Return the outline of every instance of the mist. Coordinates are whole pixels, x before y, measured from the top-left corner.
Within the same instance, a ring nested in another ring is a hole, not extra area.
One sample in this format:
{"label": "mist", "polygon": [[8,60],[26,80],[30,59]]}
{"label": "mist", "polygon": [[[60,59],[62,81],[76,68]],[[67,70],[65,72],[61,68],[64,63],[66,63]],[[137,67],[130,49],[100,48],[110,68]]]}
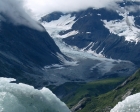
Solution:
{"label": "mist", "polygon": [[127,6],[124,8],[130,12],[135,12],[140,11],[140,6],[138,5],[135,5],[131,6]]}
{"label": "mist", "polygon": [[[96,9],[101,8],[106,8],[110,10],[119,10],[120,8],[117,4],[117,2],[122,2],[125,0],[66,0],[68,1],[64,0],[24,0],[25,2],[24,7],[25,5],[26,9],[29,9],[28,13],[29,12],[37,19],[38,19],[43,16],[50,13],[55,11],[68,12],[78,11],[86,9],[90,7],[92,7]],[[128,7],[126,8],[130,10],[131,11],[132,11],[139,10],[133,7]],[[135,1],[140,2],[140,0],[132,0]],[[129,1],[131,0],[127,0],[125,1]]]}
{"label": "mist", "polygon": [[90,7],[97,8],[101,8],[105,7],[110,8],[108,7],[114,6],[112,7],[116,6],[116,2],[120,2],[123,0],[66,0],[68,1],[64,0],[24,0],[25,2],[25,7],[31,10],[29,12],[35,15],[36,19],[37,18],[50,13],[56,11],[60,11],[65,13],[66,12],[78,11],[86,9]]}
{"label": "mist", "polygon": [[24,1],[22,0],[0,0],[0,20],[3,21],[8,21],[14,24],[15,25],[23,25],[37,30],[42,31],[43,31],[43,28],[32,18],[27,14],[25,8],[23,7],[24,5]]}
{"label": "mist", "polygon": [[[55,11],[68,12],[78,11],[86,9],[90,7],[92,7],[96,9],[101,8],[106,8],[110,10],[114,10],[119,9],[119,5],[118,7],[117,2],[121,2],[124,0],[75,0],[54,0],[0,0],[0,18],[1,21],[5,21],[5,19],[1,14],[3,14],[10,19],[7,20],[9,21],[16,25],[24,25],[37,30],[42,31],[44,30],[39,24],[36,20],[38,20],[45,15]],[[139,6],[135,7],[131,6],[126,8],[127,9],[130,11],[136,11],[140,10]],[[136,0],[134,1],[140,2],[140,0]],[[130,0],[126,0],[128,1]]]}

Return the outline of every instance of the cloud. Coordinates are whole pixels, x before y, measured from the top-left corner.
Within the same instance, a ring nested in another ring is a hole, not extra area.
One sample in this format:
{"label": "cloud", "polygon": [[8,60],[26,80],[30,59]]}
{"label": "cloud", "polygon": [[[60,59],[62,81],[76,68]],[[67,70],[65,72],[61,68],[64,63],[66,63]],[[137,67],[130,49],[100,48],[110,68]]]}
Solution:
{"label": "cloud", "polygon": [[[41,17],[47,14],[55,11],[68,12],[77,11],[86,9],[90,7],[97,8],[98,8],[117,9],[117,7],[119,11],[118,5],[115,3],[120,2],[121,2],[124,0],[0,0],[0,13],[4,14],[9,18],[10,18],[9,20],[16,25],[24,25],[41,31],[44,30],[40,25],[29,16],[30,15],[34,18],[38,20]],[[138,6],[136,7],[128,7],[125,9],[131,10],[129,11],[134,11],[140,9]],[[1,14],[0,16],[0,20],[5,20],[2,16]],[[134,1],[140,2],[140,0],[136,0]],[[128,1],[130,0],[125,0]]]}
{"label": "cloud", "polygon": [[[38,19],[43,16],[49,13],[56,11],[66,12],[77,11],[86,9],[90,7],[97,8],[105,8],[115,10],[113,9],[121,10],[119,9],[120,7],[115,3],[119,2],[123,2],[123,1],[127,2],[128,1],[133,1],[131,0],[24,0],[25,2],[25,7],[31,10],[27,12],[29,12],[35,15],[36,18]],[[136,8],[130,7],[130,8],[128,7],[127,9],[134,11],[135,9]],[[140,0],[132,0],[135,1],[140,2]]]}
{"label": "cloud", "polygon": [[131,6],[127,6],[124,8],[130,12],[135,12],[140,11],[140,5],[135,5]]}
{"label": "cloud", "polygon": [[[34,29],[42,31],[43,29],[40,25],[27,14],[23,6],[24,2],[25,1],[19,0],[0,0],[0,19],[3,20],[7,20],[11,22],[16,25],[24,25]],[[6,17],[9,19],[4,18]],[[1,16],[4,15],[3,17]]]}
{"label": "cloud", "polygon": [[107,7],[109,8],[111,6],[115,6],[116,4],[116,2],[120,2],[124,0],[24,0],[26,4],[25,5],[26,7],[32,9],[30,10],[34,15],[35,13],[37,17],[40,16],[50,13],[54,11],[69,12],[73,11],[77,11],[85,9],[90,7],[99,8]]}

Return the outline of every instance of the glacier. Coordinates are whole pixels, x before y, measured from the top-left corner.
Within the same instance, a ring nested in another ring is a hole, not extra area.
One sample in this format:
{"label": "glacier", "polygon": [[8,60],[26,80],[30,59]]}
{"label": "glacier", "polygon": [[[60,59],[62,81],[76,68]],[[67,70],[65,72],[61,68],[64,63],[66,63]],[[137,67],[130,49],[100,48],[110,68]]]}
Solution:
{"label": "glacier", "polygon": [[[68,14],[64,14],[57,20],[53,20],[49,22],[45,21],[40,21],[41,23],[49,34],[54,40],[56,44],[60,49],[62,53],[71,58],[71,61],[69,61],[65,60],[63,56],[61,54],[57,53],[57,57],[62,61],[61,65],[56,65],[44,66],[42,69],[45,73],[43,77],[43,80],[49,81],[48,85],[58,85],[62,84],[66,82],[77,81],[75,82],[92,81],[101,77],[105,75],[120,74],[118,75],[122,76],[125,74],[129,75],[130,74],[135,70],[135,66],[132,62],[123,60],[115,60],[110,58],[106,58],[104,54],[103,55],[104,47],[101,52],[97,54],[96,51],[98,48],[95,50],[90,49],[97,43],[92,42],[84,48],[81,49],[75,46],[71,46],[64,42],[63,39],[70,35],[74,37],[74,36],[78,34],[80,32],[77,30],[72,30],[72,27],[78,19],[74,16],[76,15]],[[62,34],[59,32],[64,32],[67,31],[66,33],[62,33]],[[91,32],[87,32],[85,33],[89,33]]]}
{"label": "glacier", "polygon": [[[61,39],[66,38],[71,35],[72,36],[78,34],[78,31],[73,30],[63,35],[61,35],[58,33],[65,31],[71,30],[74,23],[77,21],[75,16],[74,16],[70,14],[65,14],[67,15],[62,15],[58,20],[54,20],[50,22],[46,22],[46,21],[41,22],[41,23],[48,32],[50,35],[54,40],[57,46],[59,46],[59,47],[63,53],[73,59],[73,62],[69,63],[70,65],[74,63],[75,66],[78,65],[78,62],[84,59],[90,59],[95,61],[100,61],[100,63],[95,64],[90,70],[93,68],[99,67],[100,68],[102,73],[105,73],[110,72],[113,67],[118,66],[116,65],[121,66],[122,63],[129,63],[129,65],[132,64],[132,63],[128,61],[116,60],[109,58],[111,59],[106,58],[103,53],[104,49],[103,47],[102,51],[98,54],[97,55],[96,50],[94,51],[91,49],[94,45],[96,43],[90,42],[89,45],[82,49],[80,49],[75,46],[71,46],[65,43],[65,42]],[[66,61],[62,60],[62,62],[66,63]],[[86,49],[89,47],[89,48],[87,51]],[[89,33],[91,32],[87,32],[85,33]],[[59,54],[58,56],[60,57]],[[115,65],[114,63],[115,61]],[[126,65],[127,67],[127,64]]]}
{"label": "glacier", "polygon": [[20,83],[18,84],[14,83],[15,79],[11,78],[0,78],[0,112],[70,112],[70,111],[67,106],[56,97],[49,89],[45,88],[45,87],[40,90],[34,89],[34,87],[24,84]]}
{"label": "glacier", "polygon": [[124,101],[118,103],[110,112],[140,112],[140,93],[138,93],[127,97]]}

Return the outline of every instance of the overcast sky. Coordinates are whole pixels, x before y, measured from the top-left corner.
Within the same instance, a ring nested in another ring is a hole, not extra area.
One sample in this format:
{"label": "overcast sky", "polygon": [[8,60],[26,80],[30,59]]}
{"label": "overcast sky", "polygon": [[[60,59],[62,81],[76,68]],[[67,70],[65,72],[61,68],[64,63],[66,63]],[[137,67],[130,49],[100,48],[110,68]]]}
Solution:
{"label": "overcast sky", "polygon": [[[115,3],[117,2],[121,2],[124,0],[22,0],[25,1],[25,7],[30,9],[31,10],[27,12],[32,12],[32,14],[37,15],[35,16],[40,17],[44,15],[45,15],[54,11],[60,11],[64,12],[77,11],[89,8],[89,7],[100,8],[107,7],[105,8],[112,9],[110,8],[115,9],[115,7],[118,8],[117,4]],[[135,11],[137,7],[134,6],[133,8],[131,5],[130,9],[131,11]],[[140,1],[140,0],[131,0],[134,1]],[[128,1],[130,0],[125,0]],[[128,8],[129,10],[129,7]]]}
{"label": "overcast sky", "polygon": [[[89,8],[89,7],[98,8],[102,8],[104,7],[109,9],[113,8],[114,9],[118,7],[116,3],[116,2],[120,2],[124,0],[0,0],[0,13],[3,13],[7,15],[14,24],[19,25],[25,25],[30,27],[33,28],[40,30],[42,29],[32,18],[38,19],[43,16],[54,11],[60,11],[64,12],[77,11]],[[133,6],[135,7],[130,7],[131,10],[134,11],[135,11],[138,6],[137,7]],[[136,1],[140,1],[140,0],[134,0]],[[128,8],[129,10],[129,7],[127,7]],[[1,19],[1,15],[0,17]]]}
{"label": "overcast sky", "polygon": [[25,2],[25,6],[30,9],[31,9],[30,12],[32,12],[32,13],[37,15],[38,16],[42,16],[42,15],[50,13],[54,11],[59,11],[66,12],[73,11],[77,11],[88,8],[89,7],[100,8],[105,7],[109,8],[111,5],[115,6],[116,4],[114,3],[119,2],[123,0],[24,0]]}
{"label": "overcast sky", "polygon": [[[16,25],[24,25],[29,27],[32,28],[42,31],[44,29],[39,25],[37,25],[39,24],[30,17],[32,16],[29,16],[26,12],[24,8],[24,4],[23,0],[0,0],[0,13],[4,14],[7,18],[8,16],[8,21],[9,21]],[[2,16],[0,14],[0,20],[4,20]]]}

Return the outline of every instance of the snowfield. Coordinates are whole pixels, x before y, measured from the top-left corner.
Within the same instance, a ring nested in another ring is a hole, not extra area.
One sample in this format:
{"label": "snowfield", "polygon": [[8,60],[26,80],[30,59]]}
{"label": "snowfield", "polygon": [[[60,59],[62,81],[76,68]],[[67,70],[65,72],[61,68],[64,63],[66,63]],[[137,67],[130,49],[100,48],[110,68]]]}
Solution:
{"label": "snowfield", "polygon": [[60,20],[56,20],[49,22],[42,22],[42,25],[46,28],[48,33],[53,37],[56,36],[60,38],[66,38],[68,36],[75,35],[79,32],[77,31],[73,31],[68,33],[64,35],[59,35],[59,32],[62,31],[70,30],[71,29],[73,24],[76,22],[75,19],[77,17],[73,16],[72,18],[70,14],[62,16],[58,19]]}
{"label": "snowfield", "polygon": [[70,112],[70,111],[67,106],[56,97],[49,89],[45,88],[44,88],[40,90],[34,89],[34,87],[20,83],[21,84],[11,83],[9,82],[14,81],[15,81],[15,79],[9,78],[0,78],[0,112]]}
{"label": "snowfield", "polygon": [[124,36],[126,41],[131,42],[136,42],[134,43],[138,44],[136,43],[140,41],[139,35],[140,37],[140,30],[139,28],[135,26],[135,23],[134,16],[128,16],[128,15],[127,13],[129,12],[122,13],[118,12],[123,18],[122,20],[111,20],[113,21],[101,20],[104,22],[104,26],[108,29],[109,29],[110,33],[112,33],[120,36]]}

